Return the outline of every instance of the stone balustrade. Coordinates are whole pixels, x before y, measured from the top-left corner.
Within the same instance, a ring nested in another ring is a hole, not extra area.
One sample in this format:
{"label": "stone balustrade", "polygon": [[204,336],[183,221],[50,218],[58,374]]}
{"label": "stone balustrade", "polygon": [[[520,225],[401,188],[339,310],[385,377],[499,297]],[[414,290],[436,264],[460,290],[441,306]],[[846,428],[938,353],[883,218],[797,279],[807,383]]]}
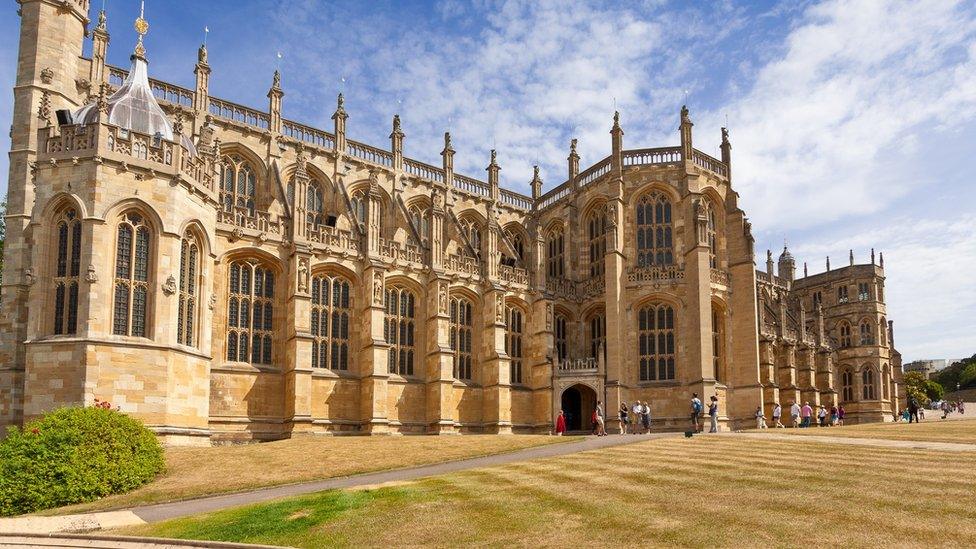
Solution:
{"label": "stone balustrade", "polygon": [[359,238],[350,231],[342,230],[325,225],[313,224],[308,224],[307,237],[310,242],[320,244],[339,252],[358,254],[360,250],[360,243]]}
{"label": "stone balustrade", "polygon": [[499,268],[499,279],[506,282],[527,286],[529,282],[528,272],[524,269],[505,265],[501,265]]}
{"label": "stone balustrade", "polygon": [[475,258],[453,254],[446,257],[445,264],[445,268],[450,271],[471,276],[479,276],[481,271],[480,266],[480,262]]}
{"label": "stone balustrade", "polygon": [[729,286],[730,280],[728,273],[719,269],[712,268],[710,271],[710,278],[711,282],[720,285]]}
{"label": "stone balustrade", "polygon": [[674,265],[669,266],[633,267],[628,274],[628,281],[641,283],[644,282],[674,282],[685,279],[684,270]]}
{"label": "stone balustrade", "polygon": [[390,168],[393,168],[393,157],[392,153],[364,144],[352,141],[347,141],[346,153],[351,156],[375,164]]}
{"label": "stone balustrade", "polygon": [[406,262],[420,265],[424,263],[424,257],[421,249],[415,245],[401,243],[393,240],[381,239],[379,247],[381,255],[395,262]]}
{"label": "stone balustrade", "polygon": [[218,213],[218,222],[254,231],[265,234],[281,236],[287,233],[284,222],[269,212],[247,208],[245,207],[236,206],[228,208],[222,208]]}
{"label": "stone balustrade", "polygon": [[570,375],[593,374],[598,372],[599,368],[599,364],[596,358],[590,357],[582,358],[557,360],[556,371],[557,375]]}

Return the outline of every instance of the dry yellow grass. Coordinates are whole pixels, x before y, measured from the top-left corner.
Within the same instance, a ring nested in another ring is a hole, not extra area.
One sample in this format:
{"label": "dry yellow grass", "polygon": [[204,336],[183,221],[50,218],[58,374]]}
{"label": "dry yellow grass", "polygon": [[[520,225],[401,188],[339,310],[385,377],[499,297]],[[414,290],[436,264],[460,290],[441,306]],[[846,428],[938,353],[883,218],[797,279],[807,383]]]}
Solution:
{"label": "dry yellow grass", "polygon": [[933,452],[817,443],[809,440],[769,441],[728,436],[663,439],[560,457],[458,473],[368,492],[333,491],[128,530],[132,534],[319,547],[331,546],[478,545],[505,546],[933,546],[976,546],[976,477],[976,453],[954,453],[948,456]]}
{"label": "dry yellow grass", "polygon": [[152,483],[134,491],[88,503],[50,510],[46,514],[61,514],[120,508],[143,504],[177,500],[221,493],[385,470],[445,462],[513,451],[534,446],[574,440],[576,437],[471,435],[467,436],[439,436],[305,437],[258,444],[209,447],[173,447],[165,449],[167,471]]}
{"label": "dry yellow grass", "polygon": [[874,438],[895,440],[945,442],[976,444],[976,418],[968,419],[940,420],[941,413],[932,411],[927,413],[928,419],[920,423],[880,423],[840,426],[824,428],[788,429],[771,430],[770,432],[795,434],[809,436],[813,435],[860,438]]}

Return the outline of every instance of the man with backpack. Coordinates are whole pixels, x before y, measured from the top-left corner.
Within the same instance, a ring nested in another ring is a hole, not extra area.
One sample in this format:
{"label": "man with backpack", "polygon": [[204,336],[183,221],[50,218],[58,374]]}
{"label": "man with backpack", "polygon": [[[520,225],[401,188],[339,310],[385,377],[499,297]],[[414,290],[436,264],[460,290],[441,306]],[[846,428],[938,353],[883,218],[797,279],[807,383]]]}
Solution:
{"label": "man with backpack", "polygon": [[703,409],[702,401],[698,397],[697,393],[693,393],[693,397],[691,403],[692,410],[691,417],[693,429],[696,432],[701,432],[702,428],[701,421],[700,421]]}

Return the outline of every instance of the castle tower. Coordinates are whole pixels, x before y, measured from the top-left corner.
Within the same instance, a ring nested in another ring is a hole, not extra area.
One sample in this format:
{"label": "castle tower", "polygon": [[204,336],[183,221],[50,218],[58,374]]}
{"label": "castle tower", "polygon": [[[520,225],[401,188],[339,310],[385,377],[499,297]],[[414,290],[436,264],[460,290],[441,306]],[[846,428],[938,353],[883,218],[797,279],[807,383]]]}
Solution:
{"label": "castle tower", "polygon": [[785,280],[789,286],[794,281],[795,277],[795,261],[792,255],[788,250],[787,246],[784,245],[783,251],[778,259],[778,269],[779,277]]}
{"label": "castle tower", "polygon": [[55,111],[76,108],[82,100],[74,80],[79,73],[88,74],[89,67],[80,67],[83,42],[88,21],[88,0],[57,3],[39,0],[21,0],[19,10],[21,19],[18,61],[15,84],[9,161],[6,227],[2,281],[0,285],[0,386],[10,388],[8,402],[0,401],[0,430],[4,424],[20,422],[22,416],[25,352],[24,342],[27,338],[27,299],[30,286],[34,281],[34,267],[31,263],[31,248],[34,244],[30,216],[35,204],[35,190],[31,166],[36,159],[40,146],[37,130],[55,123]]}

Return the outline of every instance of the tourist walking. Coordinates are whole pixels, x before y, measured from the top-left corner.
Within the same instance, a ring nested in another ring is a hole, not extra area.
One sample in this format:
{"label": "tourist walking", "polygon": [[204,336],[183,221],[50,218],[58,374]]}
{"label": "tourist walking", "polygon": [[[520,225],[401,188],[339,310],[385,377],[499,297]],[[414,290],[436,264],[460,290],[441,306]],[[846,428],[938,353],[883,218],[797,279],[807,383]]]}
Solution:
{"label": "tourist walking", "polygon": [[806,428],[810,427],[813,412],[812,408],[809,403],[810,402],[805,402],[804,406],[801,409],[801,427]]}
{"label": "tourist walking", "polygon": [[710,433],[718,433],[718,424],[717,420],[718,414],[718,397],[714,395],[710,397],[710,402],[709,406],[708,413],[710,417]]}
{"label": "tourist walking", "polygon": [[645,432],[650,433],[651,410],[648,402],[644,401],[643,404],[643,410],[642,419],[643,425]]}
{"label": "tourist walking", "polygon": [[595,416],[595,420],[597,424],[597,436],[607,436],[605,428],[605,417],[603,408],[602,401],[598,401],[596,408],[594,412]]}
{"label": "tourist walking", "polygon": [[943,400],[941,404],[941,408],[943,413],[942,419],[945,420],[948,416],[951,410],[949,402],[947,400]]}
{"label": "tourist walking", "polygon": [[801,408],[797,402],[791,400],[791,418],[792,422],[791,427],[796,428],[800,426],[800,422]]}
{"label": "tourist walking", "polygon": [[630,428],[632,434],[641,434],[642,424],[641,418],[643,411],[643,407],[640,401],[635,401],[632,408],[632,413],[630,417]]}
{"label": "tourist walking", "polygon": [[827,427],[827,422],[826,420],[827,416],[827,411],[824,405],[820,404],[818,411],[818,422],[820,427]]}
{"label": "tourist walking", "polygon": [[566,429],[566,419],[564,415],[564,411],[560,410],[556,420],[555,427],[555,431],[557,436],[561,436],[565,433]]}
{"label": "tourist walking", "polygon": [[763,411],[761,406],[757,406],[757,409],[755,413],[756,423],[756,429],[766,429],[767,427],[765,420]]}
{"label": "tourist walking", "polygon": [[918,423],[919,421],[919,404],[916,398],[910,395],[908,398],[907,406],[909,411],[909,423],[913,422]]}
{"label": "tourist walking", "polygon": [[846,416],[846,411],[842,404],[838,406],[838,419],[837,421],[838,425],[844,425]]}
{"label": "tourist walking", "polygon": [[782,408],[779,402],[775,402],[772,413],[773,425],[776,428],[784,428],[784,426],[781,422]]}
{"label": "tourist walking", "polygon": [[620,422],[619,429],[620,430],[619,434],[623,435],[627,433],[628,415],[628,410],[627,403],[623,402],[620,407],[619,414],[619,418]]}
{"label": "tourist walking", "polygon": [[830,425],[833,426],[837,425],[838,421],[838,410],[837,406],[831,406],[830,411]]}
{"label": "tourist walking", "polygon": [[702,416],[703,406],[701,401],[698,397],[697,393],[693,393],[693,397],[691,401],[691,420],[694,432],[701,432],[703,427],[700,422],[701,414]]}

